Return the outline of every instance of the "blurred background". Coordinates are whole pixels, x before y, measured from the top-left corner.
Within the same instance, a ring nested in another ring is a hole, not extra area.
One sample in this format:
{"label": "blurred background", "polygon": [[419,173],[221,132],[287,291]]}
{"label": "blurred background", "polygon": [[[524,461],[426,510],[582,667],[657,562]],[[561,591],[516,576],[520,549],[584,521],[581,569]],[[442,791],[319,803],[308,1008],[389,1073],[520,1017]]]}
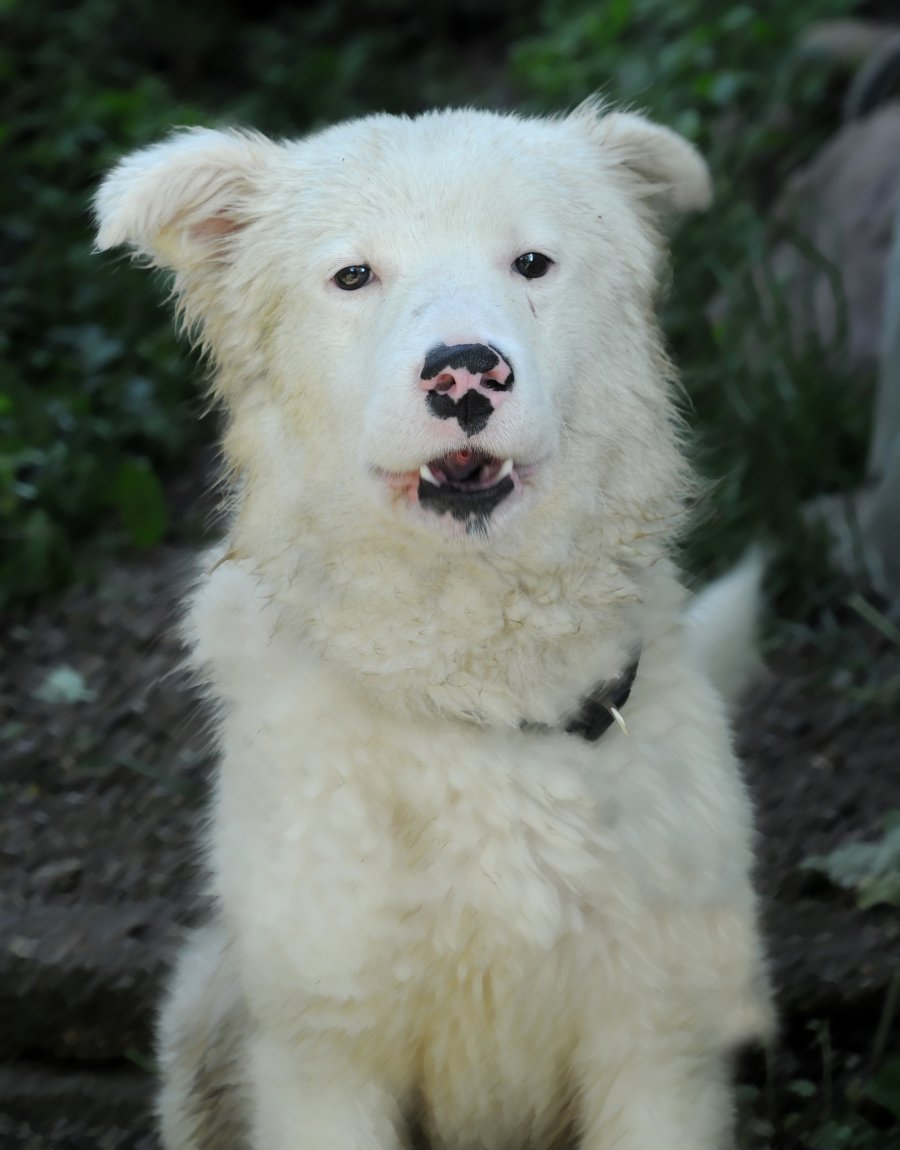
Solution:
{"label": "blurred background", "polygon": [[900,234],[900,6],[844,0],[535,0],[248,2],[237,0],[0,0],[0,203],[0,868],[0,1146],[154,1148],[150,1119],[153,1005],[171,948],[195,915],[197,875],[190,848],[211,760],[190,692],[177,677],[176,605],[197,548],[216,531],[209,489],[217,421],[203,403],[203,369],[171,327],[165,278],[145,275],[118,256],[93,256],[89,202],[101,174],[124,152],[157,139],[174,125],[235,123],[286,136],[375,109],[411,113],[448,102],[541,112],[565,110],[598,90],[683,132],[708,156],[717,189],[714,207],[673,235],[674,267],[659,309],[681,378],[696,465],[707,480],[683,558],[697,584],[730,564],[754,541],[770,547],[768,675],[749,700],[738,733],[760,819],[760,882],[785,1023],[778,1049],[741,1060],[741,1147],[886,1150],[900,1138]]}

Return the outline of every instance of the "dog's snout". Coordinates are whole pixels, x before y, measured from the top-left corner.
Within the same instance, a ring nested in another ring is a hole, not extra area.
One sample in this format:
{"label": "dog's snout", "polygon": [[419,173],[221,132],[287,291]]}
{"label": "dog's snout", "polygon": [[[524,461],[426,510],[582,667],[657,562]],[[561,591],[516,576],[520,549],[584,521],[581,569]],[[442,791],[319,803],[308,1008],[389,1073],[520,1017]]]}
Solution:
{"label": "dog's snout", "polygon": [[468,437],[483,430],[493,412],[502,402],[514,385],[514,374],[510,361],[497,349],[482,342],[452,345],[440,344],[427,352],[420,375],[420,383],[426,394],[426,401],[432,414],[441,419],[455,418]]}
{"label": "dog's snout", "polygon": [[497,392],[509,391],[514,381],[513,372],[509,363],[500,351],[486,344],[474,343],[449,346],[442,344],[432,349],[426,356],[420,378],[427,389],[449,394],[456,390],[455,398],[473,386],[482,386]]}

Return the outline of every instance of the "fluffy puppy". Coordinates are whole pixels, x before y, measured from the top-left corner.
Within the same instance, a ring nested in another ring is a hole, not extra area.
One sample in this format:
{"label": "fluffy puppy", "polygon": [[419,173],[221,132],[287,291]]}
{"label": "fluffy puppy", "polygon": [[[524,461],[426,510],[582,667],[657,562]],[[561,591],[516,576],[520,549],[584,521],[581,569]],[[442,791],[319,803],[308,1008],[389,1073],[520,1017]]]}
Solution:
{"label": "fluffy puppy", "polygon": [[585,1150],[723,1150],[733,1145],[729,1056],[737,1044],[766,1030],[769,1008],[751,881],[750,821],[721,698],[704,665],[724,665],[709,631],[692,639],[670,550],[688,484],[653,305],[662,256],[662,218],[706,205],[709,174],[693,147],[668,130],[589,102],[567,117],[537,120],[470,110],[364,118],[288,143],[238,131],[188,130],[125,159],[105,180],[96,201],[100,249],[126,244],[151,264],[171,270],[183,320],[204,344],[227,418],[224,449],[233,500],[226,539],[197,585],[187,627],[193,663],[215,705],[220,756],[207,847],[213,919],[185,948],[161,1022],[162,1130],[168,1150],[392,1150],[419,1140],[457,1150],[579,1146]]}

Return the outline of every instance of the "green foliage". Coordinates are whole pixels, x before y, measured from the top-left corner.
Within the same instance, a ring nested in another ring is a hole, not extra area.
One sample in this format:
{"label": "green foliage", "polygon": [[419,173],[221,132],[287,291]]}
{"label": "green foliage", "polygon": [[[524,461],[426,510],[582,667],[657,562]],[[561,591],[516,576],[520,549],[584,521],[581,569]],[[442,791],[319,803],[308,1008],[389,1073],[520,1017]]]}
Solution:
{"label": "green foliage", "polygon": [[807,1143],[811,1150],[885,1150],[885,1132],[874,1127],[861,1115],[851,1110],[837,1116],[831,1117],[816,1125],[809,1135]]}
{"label": "green foliage", "polygon": [[[148,72],[136,75],[118,49],[128,21],[123,8],[105,0],[88,0],[76,8],[7,0],[0,14],[0,71],[11,94],[11,107],[0,140],[3,210],[0,220],[0,303],[6,324],[0,354],[0,602],[50,589],[74,574],[78,539],[105,524],[111,542],[116,544],[124,516],[125,537],[145,546],[161,537],[165,520],[146,492],[160,490],[154,470],[183,452],[196,432],[184,417],[187,369],[169,325],[161,323],[157,292],[150,281],[127,283],[110,262],[105,269],[92,254],[88,203],[99,172],[124,150],[164,131],[172,122],[196,119],[196,112],[174,100],[162,79]],[[143,476],[145,517],[137,505],[134,475]]]}
{"label": "green foliage", "polygon": [[[715,0],[611,0],[599,5],[576,0],[545,0],[540,12],[541,33],[516,45],[512,62],[529,87],[556,105],[581,100],[585,93],[601,89],[617,102],[627,101],[644,108],[709,151],[715,148],[738,154],[743,161],[760,155],[772,145],[775,125],[758,114],[799,97],[806,102],[821,97],[820,76],[808,81],[798,91],[796,75],[785,63],[813,20],[849,14],[854,6],[843,0],[803,0],[788,7],[778,0],[723,4]],[[740,133],[729,131],[720,117],[740,113]],[[791,128],[784,126],[781,136],[791,135]]]}
{"label": "green foliage", "polygon": [[864,909],[880,904],[900,906],[900,811],[893,811],[885,817],[883,837],[877,843],[849,842],[825,855],[813,855],[804,860],[803,867],[825,875],[835,885],[854,892],[858,906]]}
{"label": "green foliage", "polygon": [[50,669],[43,682],[34,693],[36,697],[46,702],[54,704],[72,704],[92,701],[97,694],[87,686],[83,677],[77,670],[66,664],[62,664]]}
{"label": "green foliage", "polygon": [[[887,992],[881,1019],[864,1060],[860,1055],[834,1049],[829,1022],[817,1019],[806,1024],[815,1047],[807,1052],[810,1059],[819,1058],[820,1073],[812,1077],[781,1079],[777,1061],[767,1064],[768,1090],[748,1086],[741,1092],[748,1120],[741,1125],[749,1133],[755,1123],[771,1136],[771,1145],[817,1150],[878,1150],[896,1143],[897,1122],[900,1117],[900,1060],[895,1053],[885,1057],[894,1025],[900,980],[895,980]],[[739,1142],[742,1148],[757,1145],[753,1138]]]}
{"label": "green foliage", "polygon": [[[900,1058],[890,1058],[876,1071],[869,1070],[862,1079],[856,1074],[847,1075],[845,1066],[840,1066],[840,1077],[835,1081],[836,1066],[828,1035],[827,1023],[816,1021],[808,1024],[821,1048],[822,1064],[820,1078],[793,1078],[781,1083],[782,1089],[775,1091],[748,1085],[737,1088],[743,1118],[738,1125],[738,1144],[742,1150],[768,1145],[775,1147],[795,1147],[799,1150],[885,1150],[896,1143],[896,1129],[888,1129],[900,1115]],[[765,1143],[757,1140],[759,1135],[766,1135]]]}
{"label": "green foliage", "polygon": [[865,1091],[866,1096],[891,1113],[900,1122],[900,1058],[894,1058],[885,1064],[881,1069],[867,1085]]}

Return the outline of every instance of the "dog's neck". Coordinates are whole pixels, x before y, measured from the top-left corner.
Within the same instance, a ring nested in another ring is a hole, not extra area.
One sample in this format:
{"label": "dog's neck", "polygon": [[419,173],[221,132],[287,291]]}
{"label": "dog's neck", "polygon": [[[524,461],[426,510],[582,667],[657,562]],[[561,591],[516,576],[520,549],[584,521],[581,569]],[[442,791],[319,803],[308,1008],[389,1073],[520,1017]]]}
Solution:
{"label": "dog's neck", "polygon": [[[273,587],[284,621],[302,644],[342,678],[353,680],[368,697],[387,710],[435,714],[489,724],[563,726],[599,684],[615,684],[630,667],[641,641],[636,622],[662,573],[658,547],[652,555],[645,539],[640,547],[619,548],[616,559],[606,554],[598,531],[587,531],[564,554],[538,544],[518,554],[430,549],[405,544],[374,529],[343,550],[321,533],[307,533],[302,547],[257,550],[265,541],[234,536],[234,554],[253,563]],[[609,713],[601,708],[585,728]]]}

